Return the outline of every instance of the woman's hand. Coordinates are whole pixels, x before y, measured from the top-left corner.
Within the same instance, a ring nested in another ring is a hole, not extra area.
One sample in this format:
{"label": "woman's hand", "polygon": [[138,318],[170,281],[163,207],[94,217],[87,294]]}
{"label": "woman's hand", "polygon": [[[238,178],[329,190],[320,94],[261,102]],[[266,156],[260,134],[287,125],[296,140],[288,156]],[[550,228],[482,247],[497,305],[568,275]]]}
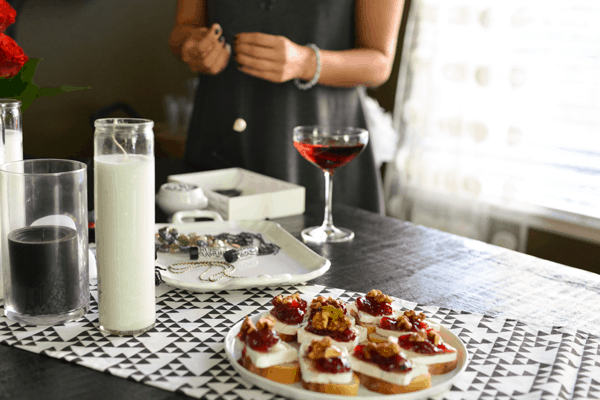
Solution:
{"label": "woman's hand", "polygon": [[316,57],[311,49],[297,44],[282,36],[277,36],[261,33],[241,33],[235,36],[234,49],[235,57],[239,70],[250,75],[276,83],[281,83],[296,78],[311,80],[316,70]]}
{"label": "woman's hand", "polygon": [[231,53],[231,49],[230,45],[226,44],[223,36],[221,27],[217,24],[214,24],[209,28],[202,27],[194,29],[189,37],[184,42],[181,48],[181,59],[190,66],[192,71],[206,74],[215,75],[224,70],[228,63]]}

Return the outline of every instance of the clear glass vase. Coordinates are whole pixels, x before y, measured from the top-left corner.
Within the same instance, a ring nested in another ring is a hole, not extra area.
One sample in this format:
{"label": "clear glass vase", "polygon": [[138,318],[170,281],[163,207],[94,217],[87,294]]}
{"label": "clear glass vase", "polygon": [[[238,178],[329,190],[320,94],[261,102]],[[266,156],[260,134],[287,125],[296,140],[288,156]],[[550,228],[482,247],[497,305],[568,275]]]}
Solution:
{"label": "clear glass vase", "polygon": [[37,159],[7,163],[0,166],[0,193],[11,193],[1,197],[0,210],[2,221],[2,264],[5,295],[4,313],[10,319],[21,323],[38,325],[59,324],[82,317],[89,308],[88,237],[87,214],[87,165],[76,161],[51,159]]}

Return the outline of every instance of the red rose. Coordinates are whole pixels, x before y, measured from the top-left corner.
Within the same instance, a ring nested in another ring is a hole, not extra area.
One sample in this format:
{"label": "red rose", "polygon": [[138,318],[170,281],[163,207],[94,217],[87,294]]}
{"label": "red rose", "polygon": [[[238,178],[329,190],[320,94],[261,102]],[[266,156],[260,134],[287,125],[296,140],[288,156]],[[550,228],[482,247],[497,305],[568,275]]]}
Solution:
{"label": "red rose", "polygon": [[20,46],[10,37],[2,33],[0,36],[0,77],[11,77],[15,76],[29,59]]}
{"label": "red rose", "polygon": [[14,8],[8,3],[4,0],[0,0],[0,33],[4,32],[6,28],[15,22],[16,12]]}

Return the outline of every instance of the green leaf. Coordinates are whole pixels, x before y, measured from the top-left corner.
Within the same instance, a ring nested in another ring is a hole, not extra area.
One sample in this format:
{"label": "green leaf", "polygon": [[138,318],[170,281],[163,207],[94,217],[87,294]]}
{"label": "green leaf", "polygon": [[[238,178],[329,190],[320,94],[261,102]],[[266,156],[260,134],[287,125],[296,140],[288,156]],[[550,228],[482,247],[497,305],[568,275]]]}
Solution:
{"label": "green leaf", "polygon": [[14,78],[20,77],[23,82],[32,82],[36,69],[41,59],[29,59],[29,61],[25,63],[21,69]]}
{"label": "green leaf", "polygon": [[22,112],[26,110],[37,97],[50,97],[69,92],[91,89],[91,87],[76,87],[68,85],[63,85],[57,88],[41,88],[33,82],[35,71],[41,59],[30,59],[13,78],[0,78],[0,98],[10,98],[20,100],[22,104],[21,107]]}

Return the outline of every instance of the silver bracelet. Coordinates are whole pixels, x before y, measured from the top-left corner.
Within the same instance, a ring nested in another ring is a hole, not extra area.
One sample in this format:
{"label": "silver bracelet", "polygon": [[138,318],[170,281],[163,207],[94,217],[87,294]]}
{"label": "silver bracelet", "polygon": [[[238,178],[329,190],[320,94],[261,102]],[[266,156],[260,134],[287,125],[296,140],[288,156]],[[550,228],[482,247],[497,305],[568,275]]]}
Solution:
{"label": "silver bracelet", "polygon": [[310,48],[315,52],[316,58],[316,71],[312,79],[308,82],[304,82],[297,78],[294,81],[294,83],[298,89],[307,90],[311,88],[316,85],[319,79],[321,71],[321,61],[320,50],[314,43],[310,43],[305,46]]}

